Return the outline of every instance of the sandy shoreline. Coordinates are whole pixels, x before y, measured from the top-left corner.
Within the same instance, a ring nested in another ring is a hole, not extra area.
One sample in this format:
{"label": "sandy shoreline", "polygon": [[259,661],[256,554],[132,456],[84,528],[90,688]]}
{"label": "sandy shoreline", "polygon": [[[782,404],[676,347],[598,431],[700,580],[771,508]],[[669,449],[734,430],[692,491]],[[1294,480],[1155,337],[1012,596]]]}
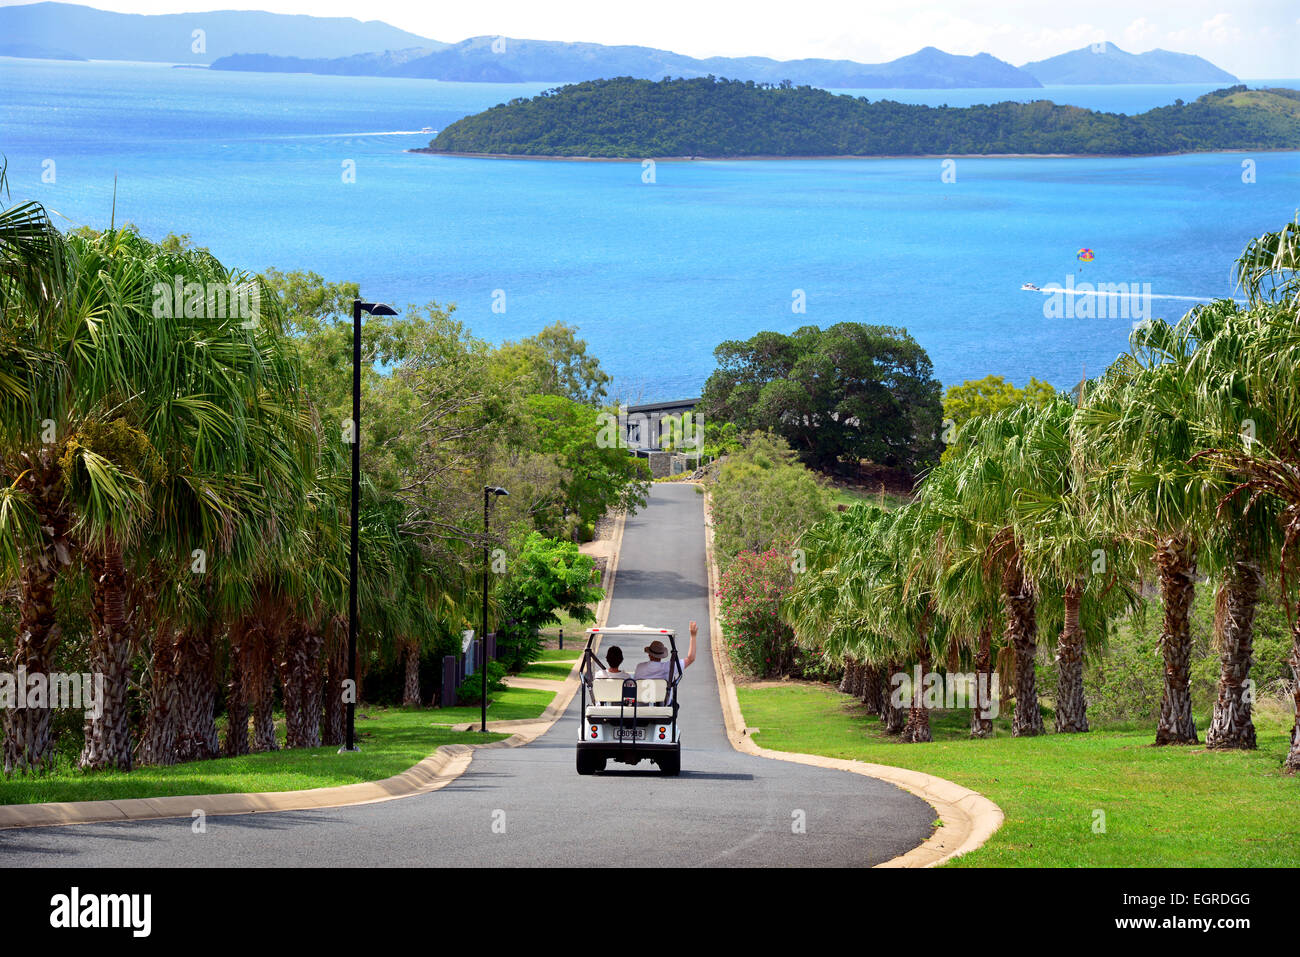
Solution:
{"label": "sandy shoreline", "polygon": [[1300,149],[1240,149],[1200,150],[1145,154],[1073,153],[1014,153],[980,154],[959,153],[937,154],[798,155],[686,156],[618,157],[560,156],[540,154],[516,154],[459,152],[414,148],[405,152],[459,158],[575,162],[641,163],[648,159],[661,162],[758,161],[931,159],[1074,158],[1145,158],[1223,153],[1232,154],[1300,152]]}

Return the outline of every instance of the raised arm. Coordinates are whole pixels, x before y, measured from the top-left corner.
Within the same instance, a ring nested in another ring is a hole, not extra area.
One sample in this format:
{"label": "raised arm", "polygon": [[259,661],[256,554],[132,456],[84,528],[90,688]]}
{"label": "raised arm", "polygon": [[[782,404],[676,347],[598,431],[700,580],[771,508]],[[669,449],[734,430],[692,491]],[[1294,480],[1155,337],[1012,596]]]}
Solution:
{"label": "raised arm", "polygon": [[682,661],[682,665],[683,669],[692,664],[696,657],[697,638],[698,627],[696,621],[691,621],[689,625],[689,631],[690,637],[688,651],[686,656]]}

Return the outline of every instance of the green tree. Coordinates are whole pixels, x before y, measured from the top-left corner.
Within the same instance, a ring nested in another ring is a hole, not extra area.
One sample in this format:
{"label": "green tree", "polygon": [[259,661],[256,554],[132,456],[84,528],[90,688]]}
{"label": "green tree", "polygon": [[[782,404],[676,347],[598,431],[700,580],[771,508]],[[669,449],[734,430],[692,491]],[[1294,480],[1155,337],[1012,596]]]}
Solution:
{"label": "green tree", "polygon": [[[608,511],[634,511],[646,505],[650,481],[649,469],[646,460],[628,455],[626,449],[600,442],[601,420],[596,408],[559,395],[527,395],[522,402],[522,434],[518,441],[529,449],[551,456],[563,471],[556,508],[563,506],[583,524],[593,523]],[[550,526],[556,527],[556,516],[552,516]]]}
{"label": "green tree", "polygon": [[598,574],[592,557],[581,554],[576,544],[546,538],[538,532],[529,533],[510,563],[508,573],[498,592],[498,657],[508,670],[517,671],[539,656],[541,646],[537,634],[542,627],[560,623],[556,612],[562,610],[579,623],[594,622],[594,615],[589,606],[602,598],[603,592],[596,584]]}
{"label": "green tree", "polygon": [[527,394],[551,395],[563,397],[586,405],[597,406],[606,398],[606,388],[612,379],[600,367],[598,359],[588,354],[586,343],[577,337],[577,328],[556,321],[531,337],[503,343],[496,351],[493,364],[498,374],[517,385]]}
{"label": "green tree", "polygon": [[706,382],[701,407],[706,420],[731,421],[742,431],[769,430],[780,434],[809,466],[827,472],[843,464],[855,469],[861,460],[916,471],[938,461],[941,412],[939,389],[927,354],[903,329],[842,322],[823,330],[813,326],[802,327],[790,335],[763,331],[747,341],[724,341],[714,350],[719,365]]}
{"label": "green tree", "polygon": [[1010,406],[1025,402],[1035,406],[1044,406],[1056,396],[1055,389],[1049,384],[1031,377],[1025,387],[1019,388],[999,375],[990,375],[981,379],[971,380],[946,388],[942,400],[944,417],[958,427],[976,416],[988,415]]}
{"label": "green tree", "polygon": [[946,388],[942,399],[944,433],[949,446],[945,448],[943,460],[947,460],[956,431],[973,418],[989,415],[1000,410],[1023,402],[1039,407],[1048,404],[1057,394],[1051,385],[1031,377],[1025,387],[1019,388],[999,375],[990,375],[981,379],[971,380]]}

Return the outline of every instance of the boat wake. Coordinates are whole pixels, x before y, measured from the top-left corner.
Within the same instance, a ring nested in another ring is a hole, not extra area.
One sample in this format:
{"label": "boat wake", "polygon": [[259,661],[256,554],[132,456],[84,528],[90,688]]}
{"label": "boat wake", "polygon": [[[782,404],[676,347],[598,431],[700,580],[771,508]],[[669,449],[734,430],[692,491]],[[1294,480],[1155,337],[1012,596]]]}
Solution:
{"label": "boat wake", "polygon": [[1194,296],[1127,291],[1091,290],[1061,287],[1055,288],[1038,288],[1028,289],[1022,285],[1021,290],[1037,292],[1046,295],[1089,296],[1115,298],[1134,298],[1172,300],[1204,303],[1227,298],[1234,302],[1244,304],[1248,300],[1218,296]]}

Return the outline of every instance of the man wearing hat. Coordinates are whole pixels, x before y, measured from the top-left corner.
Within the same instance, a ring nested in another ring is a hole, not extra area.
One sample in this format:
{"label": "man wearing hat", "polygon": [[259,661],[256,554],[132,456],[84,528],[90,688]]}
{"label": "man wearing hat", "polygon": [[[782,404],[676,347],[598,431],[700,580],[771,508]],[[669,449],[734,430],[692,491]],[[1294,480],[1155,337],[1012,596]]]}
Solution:
{"label": "man wearing hat", "polygon": [[[671,662],[666,660],[670,649],[661,641],[657,639],[643,649],[650,659],[638,664],[633,675],[637,679],[663,679],[672,682],[670,674]],[[696,621],[691,621],[689,625],[690,638],[688,652],[685,658],[680,659],[680,670],[692,664],[696,656],[696,644],[698,627]]]}

